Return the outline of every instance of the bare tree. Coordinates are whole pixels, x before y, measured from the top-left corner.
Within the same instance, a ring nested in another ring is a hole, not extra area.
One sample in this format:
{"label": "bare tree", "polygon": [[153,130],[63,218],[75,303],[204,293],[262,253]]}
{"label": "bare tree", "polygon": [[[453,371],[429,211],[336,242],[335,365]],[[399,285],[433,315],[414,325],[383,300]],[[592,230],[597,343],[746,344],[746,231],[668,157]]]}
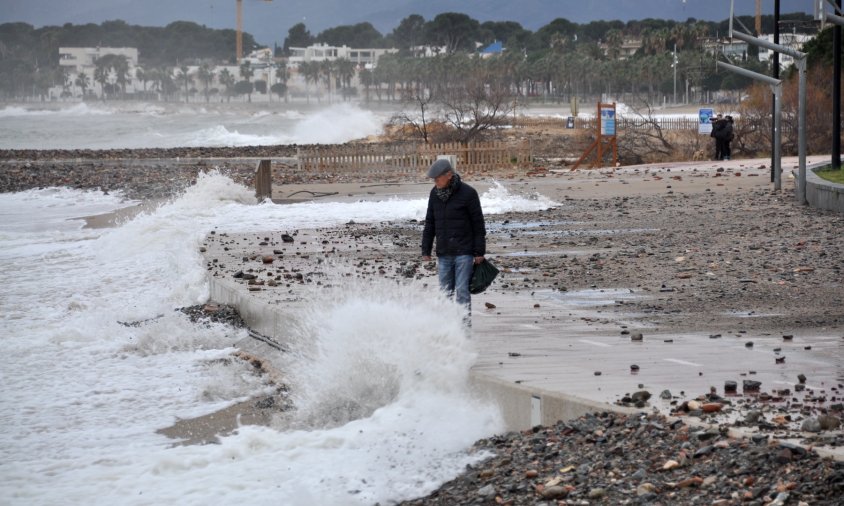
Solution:
{"label": "bare tree", "polygon": [[482,136],[490,130],[505,124],[507,116],[512,112],[515,104],[513,95],[508,87],[495,82],[491,82],[479,76],[475,76],[468,79],[458,86],[448,89],[440,102],[444,121],[454,129],[456,141],[466,144]]}
{"label": "bare tree", "polygon": [[402,98],[412,112],[403,112],[393,117],[392,124],[401,126],[400,132],[412,132],[413,136],[420,138],[426,143],[442,141],[454,141],[466,144],[483,137],[492,130],[506,123],[508,115],[514,111],[517,96],[510,76],[495,71],[496,65],[476,59],[456,57],[452,55],[433,59],[415,69],[416,80],[402,87]]}
{"label": "bare tree", "polygon": [[430,130],[433,101],[433,95],[428,89],[419,89],[405,96],[409,107],[413,109],[413,113],[406,110],[396,114],[390,119],[390,124],[400,129],[410,127],[415,136],[420,137],[426,145],[430,142],[432,132]]}
{"label": "bare tree", "polygon": [[619,134],[617,140],[620,160],[624,160],[623,164],[640,164],[657,155],[668,157],[674,153],[675,148],[667,137],[660,124],[658,119],[654,116],[651,104],[645,100],[645,112],[635,111],[633,115],[626,117],[628,127],[624,129],[623,134]]}

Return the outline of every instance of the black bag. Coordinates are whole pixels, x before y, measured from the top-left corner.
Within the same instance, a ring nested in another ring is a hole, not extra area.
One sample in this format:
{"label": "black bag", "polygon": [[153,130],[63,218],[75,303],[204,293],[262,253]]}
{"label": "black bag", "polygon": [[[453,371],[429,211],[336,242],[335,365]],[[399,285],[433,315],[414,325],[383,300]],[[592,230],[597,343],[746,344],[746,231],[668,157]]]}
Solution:
{"label": "black bag", "polygon": [[470,284],[469,290],[471,294],[479,294],[486,290],[492,283],[499,273],[499,269],[496,267],[487,259],[481,263],[473,266],[473,272]]}

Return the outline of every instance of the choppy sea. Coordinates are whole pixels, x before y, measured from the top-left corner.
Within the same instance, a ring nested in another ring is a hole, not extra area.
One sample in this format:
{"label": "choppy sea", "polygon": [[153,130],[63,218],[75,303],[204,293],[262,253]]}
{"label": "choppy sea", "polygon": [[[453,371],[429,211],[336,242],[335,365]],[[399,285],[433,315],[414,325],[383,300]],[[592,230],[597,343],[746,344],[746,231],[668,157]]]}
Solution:
{"label": "choppy sea", "polygon": [[[119,194],[56,188],[0,194],[0,392],[0,496],[5,504],[191,504],[356,505],[387,504],[428,493],[483,456],[466,451],[474,441],[503,429],[497,408],[472,397],[466,382],[476,352],[462,330],[459,310],[430,289],[415,283],[339,284],[329,297],[316,292],[292,338],[299,343],[280,363],[301,419],[295,430],[245,425],[216,444],[183,446],[156,432],[180,419],[205,415],[272,390],[246,363],[225,360],[246,332],[221,325],[195,324],[175,308],[206,302],[209,294],[199,246],[207,233],[263,231],[268,223],[283,223],[286,229],[339,226],[351,220],[362,223],[423,218],[426,201],[389,198],[382,201],[255,205],[252,191],[212,171],[174,200],[112,228],[86,229],[82,218],[132,205]],[[51,138],[59,121],[81,126],[51,147],[151,146],[156,135],[170,136],[175,147],[194,137],[199,144],[213,144],[199,134],[216,128],[240,135],[267,135],[282,143],[320,121],[334,129],[359,133],[380,128],[380,118],[349,105],[292,118],[293,113],[238,116],[225,121],[221,112],[104,112],[80,104],[56,113],[24,112],[27,134],[7,134],[14,109],[0,109],[2,147],[44,147],[23,137]],[[543,209],[553,203],[513,194],[498,184],[481,197],[485,213]],[[134,131],[144,131],[133,146],[114,124],[123,120],[135,122]],[[345,406],[369,406],[344,419],[336,413]],[[270,122],[292,122],[284,129],[267,127]],[[120,322],[146,322],[134,327]]]}
{"label": "choppy sea", "polygon": [[338,143],[379,133],[391,112],[374,112],[346,103],[332,105],[300,104],[292,106],[270,103],[212,103],[77,102],[12,105],[0,106],[0,149],[84,149],[199,147],[215,147],[283,144]]}

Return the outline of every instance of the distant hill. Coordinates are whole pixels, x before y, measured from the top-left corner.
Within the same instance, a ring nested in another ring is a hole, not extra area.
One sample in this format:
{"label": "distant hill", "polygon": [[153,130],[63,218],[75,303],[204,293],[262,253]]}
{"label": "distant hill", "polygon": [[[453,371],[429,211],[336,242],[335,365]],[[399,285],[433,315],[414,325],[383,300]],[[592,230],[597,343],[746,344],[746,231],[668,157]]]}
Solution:
{"label": "distant hill", "polygon": [[[650,18],[684,20],[691,17],[711,21],[721,21],[729,16],[730,0],[602,0],[598,1],[564,0],[280,0],[271,1],[243,0],[244,29],[255,36],[257,42],[264,45],[282,44],[290,27],[302,21],[313,35],[332,27],[369,21],[383,34],[390,33],[407,15],[420,14],[428,20],[443,12],[462,12],[480,21],[516,21],[532,32],[559,17],[581,24],[596,20],[628,20]],[[176,20],[190,21],[213,28],[235,28],[235,0],[113,0],[74,0],[70,9],[67,0],[4,0],[0,14],[0,23],[22,21],[36,26],[93,23],[121,19],[130,24],[150,26],[165,26]],[[781,0],[781,12],[811,12],[811,2],[807,0]],[[755,1],[737,0],[737,12],[744,15],[753,14]],[[772,14],[773,2],[765,0],[763,13]]]}

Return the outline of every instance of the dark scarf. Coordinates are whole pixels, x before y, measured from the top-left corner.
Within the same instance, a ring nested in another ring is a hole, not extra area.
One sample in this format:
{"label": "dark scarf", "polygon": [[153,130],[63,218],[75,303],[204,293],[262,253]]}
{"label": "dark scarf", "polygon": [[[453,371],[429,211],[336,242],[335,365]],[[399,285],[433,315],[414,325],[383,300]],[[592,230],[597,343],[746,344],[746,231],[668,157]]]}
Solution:
{"label": "dark scarf", "polygon": [[457,185],[460,181],[460,176],[455,172],[452,177],[449,183],[446,187],[441,189],[435,187],[435,191],[438,198],[443,202],[447,202],[453,193]]}

